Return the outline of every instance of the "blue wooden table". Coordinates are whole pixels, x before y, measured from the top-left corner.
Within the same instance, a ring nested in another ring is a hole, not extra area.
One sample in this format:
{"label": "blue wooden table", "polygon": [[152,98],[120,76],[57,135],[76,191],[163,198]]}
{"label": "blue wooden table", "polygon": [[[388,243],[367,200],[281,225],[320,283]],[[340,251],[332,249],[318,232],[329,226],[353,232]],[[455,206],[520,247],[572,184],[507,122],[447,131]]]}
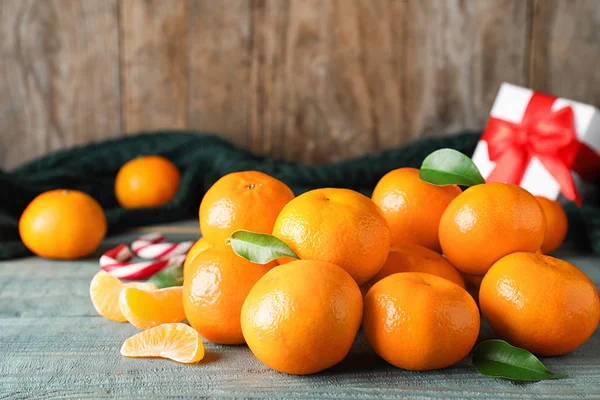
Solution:
{"label": "blue wooden table", "polygon": [[[480,376],[466,360],[448,369],[429,372],[408,372],[388,365],[373,353],[360,334],[347,358],[337,366],[314,376],[290,376],[270,370],[255,358],[246,346],[223,346],[206,343],[207,356],[199,365],[183,365],[160,359],[129,359],[119,356],[121,343],[139,330],[129,324],[112,322],[98,316],[91,304],[88,291],[91,278],[98,270],[97,258],[100,253],[119,242],[132,240],[133,234],[107,240],[97,254],[85,260],[67,262],[53,261],[32,257],[0,263],[0,399],[59,398],[163,398],[168,396],[185,397],[217,397],[336,398],[454,398],[458,399],[495,398],[600,399],[600,330],[583,346],[566,356],[542,359],[552,371],[570,374],[569,379],[522,384]],[[581,254],[561,255],[578,266],[599,286],[600,282],[600,258]],[[199,237],[189,234],[170,234],[170,240],[181,240]],[[495,337],[484,323],[480,340]]]}

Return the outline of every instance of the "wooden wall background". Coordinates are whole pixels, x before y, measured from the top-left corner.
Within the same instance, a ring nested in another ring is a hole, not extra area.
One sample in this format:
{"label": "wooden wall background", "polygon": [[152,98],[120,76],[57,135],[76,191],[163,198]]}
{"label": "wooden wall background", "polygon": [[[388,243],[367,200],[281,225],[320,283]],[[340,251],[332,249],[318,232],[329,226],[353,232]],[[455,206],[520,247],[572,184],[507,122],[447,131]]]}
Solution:
{"label": "wooden wall background", "polygon": [[467,128],[482,128],[499,84],[504,80],[600,105],[600,0],[0,0],[0,167],[9,169],[48,151],[143,130],[186,128],[217,132],[251,151],[307,162],[325,162],[393,146],[421,136],[438,135]]}

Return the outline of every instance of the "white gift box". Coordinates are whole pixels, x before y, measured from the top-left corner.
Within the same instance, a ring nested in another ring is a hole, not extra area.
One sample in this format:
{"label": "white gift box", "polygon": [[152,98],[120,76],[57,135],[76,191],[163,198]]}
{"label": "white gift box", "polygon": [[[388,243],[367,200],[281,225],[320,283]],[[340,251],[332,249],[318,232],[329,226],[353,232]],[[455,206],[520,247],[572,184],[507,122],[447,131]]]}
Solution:
{"label": "white gift box", "polygon": [[[551,103],[551,111],[554,112],[570,106],[573,112],[573,127],[575,131],[577,140],[590,149],[597,156],[587,163],[589,168],[595,169],[595,171],[586,171],[588,176],[593,176],[600,171],[600,135],[600,111],[595,107],[563,98],[550,98]],[[490,113],[490,119],[502,120],[514,124],[520,124],[535,92],[529,89],[506,83],[502,83]],[[533,194],[543,196],[552,199],[557,199],[561,191],[559,183],[543,164],[538,157],[533,156],[527,165],[520,181],[515,182]],[[495,162],[491,161],[485,131],[475,150],[472,159],[482,173],[483,177],[487,179],[497,166]],[[548,99],[548,95],[543,96]]]}

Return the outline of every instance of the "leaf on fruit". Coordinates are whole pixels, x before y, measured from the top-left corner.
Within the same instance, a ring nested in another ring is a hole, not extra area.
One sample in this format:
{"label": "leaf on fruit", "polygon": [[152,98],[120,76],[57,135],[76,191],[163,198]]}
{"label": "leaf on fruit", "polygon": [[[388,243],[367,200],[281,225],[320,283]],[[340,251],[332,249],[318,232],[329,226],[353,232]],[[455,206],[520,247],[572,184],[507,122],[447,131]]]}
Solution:
{"label": "leaf on fruit", "polygon": [[174,267],[167,268],[153,275],[148,281],[149,282],[155,284],[159,289],[176,286],[183,286],[183,266],[176,266]]}
{"label": "leaf on fruit", "polygon": [[479,373],[485,376],[508,379],[518,381],[537,381],[551,379],[561,379],[569,377],[565,374],[555,374],[548,370],[538,358],[528,351],[511,345],[503,340],[488,340],[478,345],[475,349],[472,356],[472,363]]}
{"label": "leaf on fruit", "polygon": [[420,169],[419,175],[420,179],[429,183],[439,186],[453,185],[470,186],[486,183],[478,168],[470,158],[461,152],[449,148],[445,148],[433,152],[425,158]]}
{"label": "leaf on fruit", "polygon": [[288,245],[276,237],[268,234],[262,234],[244,230],[237,230],[231,234],[229,241],[234,252],[239,256],[251,262],[259,264],[266,264],[279,258],[286,257],[299,258]]}

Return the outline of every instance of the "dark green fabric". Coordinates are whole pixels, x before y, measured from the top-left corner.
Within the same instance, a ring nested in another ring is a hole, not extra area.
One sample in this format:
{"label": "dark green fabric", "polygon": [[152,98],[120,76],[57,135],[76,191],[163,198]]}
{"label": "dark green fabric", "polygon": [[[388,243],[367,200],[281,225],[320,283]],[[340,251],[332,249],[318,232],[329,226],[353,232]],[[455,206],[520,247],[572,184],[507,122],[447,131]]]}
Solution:
{"label": "dark green fabric", "polygon": [[[197,217],[198,207],[205,191],[220,177],[231,172],[243,170],[260,170],[287,183],[296,194],[319,187],[343,187],[353,189],[369,195],[380,178],[391,169],[408,166],[419,167],[424,157],[431,152],[442,147],[449,147],[471,155],[479,137],[479,133],[466,133],[444,138],[428,138],[402,147],[332,164],[307,166],[254,155],[236,148],[229,143],[213,135],[179,131],[147,133],[106,141],[51,154],[21,167],[10,173],[0,173],[0,260],[26,255],[27,251],[19,239],[17,226],[20,215],[29,202],[39,193],[56,188],[77,189],[88,193],[98,200],[105,210],[109,225],[109,233],[115,233],[130,227],[168,222]],[[173,160],[183,173],[180,188],[173,202],[159,208],[126,210],[118,206],[113,189],[115,176],[122,164],[136,156],[158,154]],[[569,241],[581,249],[591,249],[600,254],[600,208],[587,204],[579,210],[570,204],[567,208],[571,225]]]}

